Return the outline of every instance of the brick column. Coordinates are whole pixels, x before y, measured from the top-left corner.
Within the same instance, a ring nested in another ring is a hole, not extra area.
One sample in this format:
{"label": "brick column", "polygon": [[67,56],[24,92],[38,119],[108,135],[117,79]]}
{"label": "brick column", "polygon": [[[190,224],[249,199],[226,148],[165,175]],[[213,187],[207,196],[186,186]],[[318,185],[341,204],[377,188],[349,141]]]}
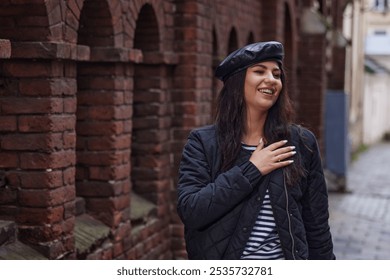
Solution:
{"label": "brick column", "polygon": [[[8,181],[6,178],[6,172],[2,169],[13,168],[18,167],[18,161],[17,156],[13,153],[3,151],[1,147],[1,141],[0,143],[0,180],[1,184],[0,199],[0,218],[12,219],[15,214],[16,210],[15,201],[16,203],[17,193],[16,188],[6,188]],[[1,105],[0,103],[0,134],[9,133],[13,132],[17,130],[17,120],[15,116],[2,114]],[[8,58],[11,56],[11,44],[9,40],[0,39],[0,59]],[[8,79],[4,77],[3,70],[0,73],[0,101],[2,100],[1,96],[5,95],[9,90],[7,89],[9,81]],[[0,60],[0,70],[2,70],[1,65],[2,61]]]}
{"label": "brick column", "polygon": [[299,121],[312,130],[319,140],[320,146],[322,146],[324,121],[324,98],[326,86],[325,55],[325,49],[326,45],[325,36],[321,34],[317,35],[306,35],[301,35],[298,49],[299,53],[298,66],[298,80],[299,94],[298,98],[299,104],[299,111],[297,117]]}
{"label": "brick column", "polygon": [[261,25],[262,36],[261,40],[264,41],[272,40],[283,41],[284,9],[284,1],[280,0],[276,0],[272,1],[261,1],[262,27]]}
{"label": "brick column", "polygon": [[4,62],[1,69],[2,75],[6,80],[4,92],[1,96],[1,115],[15,125],[0,135],[1,153],[6,155],[9,161],[3,163],[10,186],[18,190],[17,203],[18,211],[14,213],[18,226],[19,238],[24,242],[34,247],[50,259],[62,258],[74,252],[74,238],[73,234],[75,198],[74,178],[75,170],[75,145],[76,141],[75,126],[76,96],[75,64],[71,59],[84,59],[88,57],[88,49],[66,44],[44,43],[13,43],[12,56],[10,60]]}
{"label": "brick column", "polygon": [[133,85],[133,65],[128,62],[136,62],[142,59],[141,53],[131,49],[107,47],[93,47],[91,51],[91,60],[87,62],[80,62],[78,66],[77,119],[77,159],[76,188],[77,196],[85,199],[87,212],[107,225],[111,228],[113,249],[112,258],[124,258],[124,240],[130,236],[130,220],[129,216],[130,196],[130,156],[132,121]]}
{"label": "brick column", "polygon": [[[212,40],[211,3],[196,1],[179,1],[176,6],[175,25],[179,27],[175,30],[177,51],[179,57],[179,63],[175,70],[174,90],[172,100],[174,105],[173,134],[174,139],[172,145],[174,156],[174,161],[173,172],[177,172],[183,146],[190,130],[195,127],[201,126],[211,122],[212,86],[212,48],[211,44]],[[183,241],[183,227],[176,213],[172,218],[173,220],[173,252],[175,258],[187,258]]]}

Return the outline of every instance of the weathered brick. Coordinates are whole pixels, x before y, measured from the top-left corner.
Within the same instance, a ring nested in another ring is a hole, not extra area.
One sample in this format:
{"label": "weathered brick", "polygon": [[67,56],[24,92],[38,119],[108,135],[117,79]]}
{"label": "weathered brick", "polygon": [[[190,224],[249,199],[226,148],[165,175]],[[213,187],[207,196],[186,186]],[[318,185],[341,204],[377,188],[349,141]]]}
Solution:
{"label": "weathered brick", "polygon": [[47,190],[45,189],[38,189],[20,190],[18,194],[18,201],[21,205],[29,207],[50,207],[55,206],[62,205],[67,202],[74,201],[75,197],[75,190],[74,186],[66,186],[60,188]]}
{"label": "weathered brick", "polygon": [[1,141],[1,145],[4,150],[10,150],[31,151],[38,150],[47,152],[62,148],[62,142],[61,135],[57,134],[26,134],[22,135],[18,134],[9,134],[2,137]]}
{"label": "weathered brick", "polygon": [[117,165],[110,167],[93,167],[89,168],[90,178],[90,179],[95,180],[119,180],[130,177],[129,176],[130,170],[130,166],[129,164],[126,164],[122,165]]}
{"label": "weathered brick", "polygon": [[24,239],[28,241],[33,243],[40,242],[46,242],[56,240],[61,237],[63,233],[61,223],[56,223],[58,224],[48,224],[40,226],[35,227],[31,226],[21,226],[18,228],[19,234],[20,235],[24,237]]}
{"label": "weathered brick", "polygon": [[16,202],[17,196],[17,192],[15,189],[3,188],[0,191],[0,205],[9,204]]}
{"label": "weathered brick", "polygon": [[[64,206],[64,219],[68,219],[74,217],[76,213],[76,207],[75,200],[71,200],[71,201],[65,203]],[[75,188],[73,187],[72,187],[73,189]],[[68,231],[71,232],[73,231]]]}
{"label": "weathered brick", "polygon": [[98,122],[82,122],[78,124],[78,126],[77,133],[81,135],[95,136],[111,134],[116,134],[118,135],[123,133],[124,125],[125,124],[121,121],[102,121]]}
{"label": "weathered brick", "polygon": [[0,116],[0,131],[5,132],[11,132],[16,130],[17,128],[17,120],[15,116]]}
{"label": "weathered brick", "polygon": [[31,62],[25,61],[23,62],[15,61],[12,63],[6,64],[4,67],[4,72],[8,75],[15,77],[24,78],[36,78],[43,77],[41,78],[49,77],[53,75],[59,77],[62,71],[61,67],[62,68],[61,64],[44,62],[37,63],[39,62]]}
{"label": "weathered brick", "polygon": [[0,162],[0,168],[15,168],[19,166],[19,157],[17,153],[13,152],[7,152],[1,151],[0,154],[1,159]]}
{"label": "weathered brick", "polygon": [[59,98],[3,98],[1,104],[1,109],[4,114],[42,114],[59,113],[63,113],[63,100]]}
{"label": "weathered brick", "polygon": [[63,185],[62,175],[63,176],[62,171],[58,170],[49,170],[47,171],[20,171],[16,173],[20,179],[21,183],[21,187],[24,189],[48,189],[57,188]]}
{"label": "weathered brick", "polygon": [[19,117],[18,124],[18,128],[20,132],[56,132],[68,130],[75,130],[75,125],[76,119],[74,115],[51,115],[45,116],[27,115],[23,115]]}
{"label": "weathered brick", "polygon": [[16,220],[19,223],[25,225],[40,225],[45,224],[56,223],[62,221],[63,219],[64,208],[61,206],[57,206],[59,207],[38,208],[24,207],[20,207]]}
{"label": "weathered brick", "polygon": [[11,55],[11,44],[9,40],[0,39],[0,59],[3,58],[9,58]]}
{"label": "weathered brick", "polygon": [[85,197],[109,197],[120,194],[127,193],[125,187],[124,182],[120,181],[108,182],[86,181],[80,181],[82,182],[77,182],[77,186],[76,191],[77,191],[77,195]]}
{"label": "weathered brick", "polygon": [[75,165],[75,153],[72,151],[64,151],[60,152],[53,152],[49,154],[45,153],[23,153],[20,155],[21,163],[21,168],[32,169],[53,169],[66,167]]}
{"label": "weathered brick", "polygon": [[[87,145],[88,149],[95,151],[100,151],[110,149],[122,150],[123,149],[129,149],[130,147],[131,139],[130,135],[118,135],[118,136],[114,138],[109,136],[97,137],[93,137],[87,138]],[[125,150],[123,153],[127,153]],[[116,154],[120,153],[121,152],[117,152]]]}

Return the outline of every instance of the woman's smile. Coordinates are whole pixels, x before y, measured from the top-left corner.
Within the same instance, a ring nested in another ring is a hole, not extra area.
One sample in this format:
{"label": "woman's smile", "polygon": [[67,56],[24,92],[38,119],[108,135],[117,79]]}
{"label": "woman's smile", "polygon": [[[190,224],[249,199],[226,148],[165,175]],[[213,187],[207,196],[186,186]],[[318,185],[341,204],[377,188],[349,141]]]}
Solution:
{"label": "woman's smile", "polygon": [[265,95],[269,95],[273,96],[275,94],[276,90],[275,88],[262,88],[258,89],[259,92],[265,94]]}
{"label": "woman's smile", "polygon": [[273,61],[266,61],[255,64],[247,69],[245,80],[245,87],[244,91],[245,99],[247,106],[254,108],[257,112],[260,108],[263,112],[269,110],[275,103],[282,89],[281,70],[277,62]]}

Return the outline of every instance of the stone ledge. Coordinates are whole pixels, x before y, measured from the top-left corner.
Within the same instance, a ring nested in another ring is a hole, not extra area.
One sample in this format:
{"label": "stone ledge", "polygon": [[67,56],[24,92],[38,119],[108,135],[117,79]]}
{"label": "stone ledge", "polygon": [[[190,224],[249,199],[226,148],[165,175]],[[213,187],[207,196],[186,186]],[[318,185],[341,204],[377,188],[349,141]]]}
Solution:
{"label": "stone ledge", "polygon": [[130,210],[130,218],[132,222],[133,226],[134,224],[147,223],[156,213],[156,205],[137,194],[133,192],[131,193]]}
{"label": "stone ledge", "polygon": [[12,42],[11,45],[12,49],[12,53],[11,58],[34,59],[63,59],[81,61],[86,61],[90,59],[90,48],[87,46],[58,42]]}
{"label": "stone ledge", "polygon": [[110,228],[101,222],[97,220],[86,214],[76,217],[74,234],[75,236],[75,244],[77,255],[83,258],[85,257],[100,245],[103,241],[109,237],[110,232]]}
{"label": "stone ledge", "polygon": [[8,244],[4,246],[0,247],[0,260],[48,260],[44,256],[30,247],[22,243],[23,242],[16,241],[16,242]]}
{"label": "stone ledge", "polygon": [[132,62],[138,64],[152,64],[150,65],[159,64],[174,65],[179,62],[178,55],[172,52],[144,52],[138,49],[123,48],[105,47],[92,47],[91,50],[91,56],[90,60],[96,62]]}
{"label": "stone ledge", "polygon": [[61,42],[11,42],[7,40],[0,39],[0,58],[31,59],[62,59],[80,61],[103,62],[132,62],[137,64],[141,63],[154,65],[157,64],[176,65],[179,61],[178,55],[172,52],[141,52],[143,50],[127,48],[105,47],[92,47]]}
{"label": "stone ledge", "polygon": [[91,50],[91,56],[90,60],[94,62],[127,62],[142,63],[143,59],[142,51],[137,49],[120,48],[108,47],[92,47]]}
{"label": "stone ledge", "polygon": [[145,52],[143,55],[143,59],[142,63],[145,64],[162,64],[173,65],[178,64],[179,60],[178,55],[172,52]]}

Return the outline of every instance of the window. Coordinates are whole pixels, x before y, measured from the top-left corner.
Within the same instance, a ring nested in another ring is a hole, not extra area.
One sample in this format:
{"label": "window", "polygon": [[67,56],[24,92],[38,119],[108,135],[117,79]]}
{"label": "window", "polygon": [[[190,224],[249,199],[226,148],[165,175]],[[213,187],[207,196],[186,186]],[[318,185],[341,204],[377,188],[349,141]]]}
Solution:
{"label": "window", "polygon": [[375,10],[383,12],[389,9],[389,0],[375,0],[374,8]]}
{"label": "window", "polygon": [[374,35],[381,36],[386,36],[387,35],[387,31],[385,30],[375,30],[374,33]]}

